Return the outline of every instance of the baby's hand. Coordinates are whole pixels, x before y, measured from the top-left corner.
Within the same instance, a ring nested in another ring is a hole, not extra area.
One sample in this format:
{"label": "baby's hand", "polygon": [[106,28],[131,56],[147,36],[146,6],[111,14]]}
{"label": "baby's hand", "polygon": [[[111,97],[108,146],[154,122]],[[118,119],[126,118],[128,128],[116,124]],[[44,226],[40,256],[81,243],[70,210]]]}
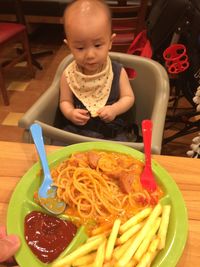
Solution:
{"label": "baby's hand", "polygon": [[98,110],[98,114],[100,118],[101,119],[106,122],[110,122],[114,120],[116,116],[116,114],[114,108],[110,105],[106,105],[108,106],[105,106],[101,108]]}
{"label": "baby's hand", "polygon": [[87,110],[83,109],[73,109],[73,111],[72,111],[70,120],[76,125],[85,125],[88,121],[90,118],[90,116]]}

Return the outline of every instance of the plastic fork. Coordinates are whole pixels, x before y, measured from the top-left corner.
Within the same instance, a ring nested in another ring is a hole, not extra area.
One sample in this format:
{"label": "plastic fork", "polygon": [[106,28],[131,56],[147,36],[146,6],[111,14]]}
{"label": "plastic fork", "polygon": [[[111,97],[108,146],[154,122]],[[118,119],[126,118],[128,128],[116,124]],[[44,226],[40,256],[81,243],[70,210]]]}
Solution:
{"label": "plastic fork", "polygon": [[41,206],[42,206],[47,210],[52,213],[57,215],[61,213],[65,210],[66,206],[66,202],[65,204],[64,202],[59,200],[56,195],[57,188],[56,186],[52,186],[53,182],[50,172],[48,164],[44,145],[42,133],[42,130],[39,124],[35,123],[31,125],[30,130],[40,159],[41,163],[43,169],[44,177],[43,181],[40,187],[38,192],[38,196]]}
{"label": "plastic fork", "polygon": [[144,146],[145,158],[145,166],[141,176],[140,181],[142,185],[147,191],[152,192],[156,190],[157,186],[156,181],[155,183],[155,178],[152,171],[151,160],[151,146],[152,128],[152,121],[150,120],[143,120],[142,123],[142,130]]}

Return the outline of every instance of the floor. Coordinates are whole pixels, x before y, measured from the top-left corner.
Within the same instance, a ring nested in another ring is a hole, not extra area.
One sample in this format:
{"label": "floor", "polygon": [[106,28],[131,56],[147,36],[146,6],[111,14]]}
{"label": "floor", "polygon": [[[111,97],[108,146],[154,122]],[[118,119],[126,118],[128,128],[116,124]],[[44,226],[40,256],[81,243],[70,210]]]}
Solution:
{"label": "floor", "polygon": [[[22,137],[23,135],[23,129],[19,128],[17,124],[19,119],[47,88],[48,88],[52,81],[57,67],[61,61],[69,52],[63,41],[63,30],[61,25],[39,25],[30,36],[30,41],[32,52],[40,52],[46,50],[51,51],[54,53],[34,58],[41,64],[43,69],[41,70],[35,67],[35,76],[32,80],[23,64],[18,65],[18,67],[6,74],[6,81],[10,102],[10,106],[4,106],[0,95],[0,140],[19,142],[23,141]],[[192,139],[198,133],[194,133],[177,139],[162,146],[162,155],[186,156],[186,152],[189,150]],[[169,136],[184,126],[182,123],[176,123],[167,130],[165,130],[164,137]],[[192,106],[183,98],[180,102],[178,107],[181,111]],[[170,103],[168,113],[171,114]],[[170,124],[166,123],[166,128]]]}

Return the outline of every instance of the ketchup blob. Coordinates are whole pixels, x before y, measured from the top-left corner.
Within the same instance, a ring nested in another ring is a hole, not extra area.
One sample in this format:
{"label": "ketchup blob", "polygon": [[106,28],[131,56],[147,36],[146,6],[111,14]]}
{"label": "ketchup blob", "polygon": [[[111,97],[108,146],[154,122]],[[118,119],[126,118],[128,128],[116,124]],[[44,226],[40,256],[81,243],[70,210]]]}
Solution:
{"label": "ketchup blob", "polygon": [[44,263],[49,263],[56,259],[60,254],[69,244],[71,242],[77,231],[77,227],[73,223],[69,221],[65,221],[53,216],[40,212],[36,211],[32,211],[25,217],[24,228],[24,232],[26,241],[28,245],[34,254]]}

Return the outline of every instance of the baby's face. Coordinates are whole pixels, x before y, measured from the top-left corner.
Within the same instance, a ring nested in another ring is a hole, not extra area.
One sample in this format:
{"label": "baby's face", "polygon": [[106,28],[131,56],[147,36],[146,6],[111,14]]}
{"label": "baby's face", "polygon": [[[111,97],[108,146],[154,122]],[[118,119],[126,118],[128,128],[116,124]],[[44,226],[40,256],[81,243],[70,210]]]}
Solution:
{"label": "baby's face", "polygon": [[113,36],[111,36],[111,32],[109,23],[107,18],[105,15],[99,16],[94,15],[86,17],[81,16],[75,18],[75,17],[71,19],[68,25],[67,36],[67,41],[70,49],[77,63],[82,69],[83,73],[90,75],[97,73],[102,70],[102,67],[106,61],[108,54],[109,50],[111,49]]}

